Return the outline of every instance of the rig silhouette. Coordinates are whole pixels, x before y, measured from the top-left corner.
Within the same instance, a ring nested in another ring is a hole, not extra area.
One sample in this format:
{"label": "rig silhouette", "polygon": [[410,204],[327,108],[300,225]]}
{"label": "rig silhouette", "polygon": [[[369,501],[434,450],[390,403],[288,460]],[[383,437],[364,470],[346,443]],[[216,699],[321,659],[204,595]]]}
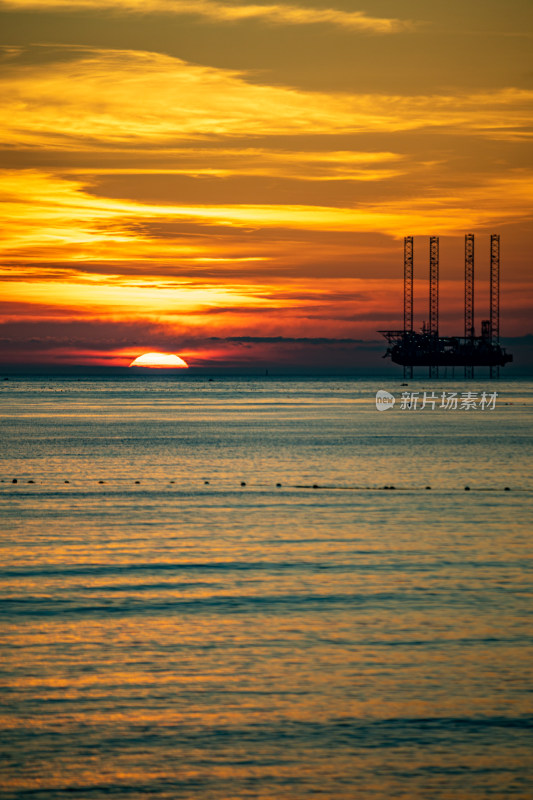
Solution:
{"label": "rig silhouette", "polygon": [[405,378],[413,378],[413,367],[429,367],[429,377],[438,377],[440,368],[464,367],[465,378],[474,378],[474,366],[490,367],[490,378],[499,377],[499,368],[514,359],[500,344],[500,236],[494,233],[490,238],[490,318],[481,321],[481,335],[475,336],[474,317],[474,234],[465,234],[464,336],[439,337],[439,238],[435,236],[430,237],[429,248],[429,326],[424,323],[419,333],[413,330],[413,236],[404,237],[404,330],[379,331],[390,344],[383,358],[390,357],[393,362],[403,366]]}

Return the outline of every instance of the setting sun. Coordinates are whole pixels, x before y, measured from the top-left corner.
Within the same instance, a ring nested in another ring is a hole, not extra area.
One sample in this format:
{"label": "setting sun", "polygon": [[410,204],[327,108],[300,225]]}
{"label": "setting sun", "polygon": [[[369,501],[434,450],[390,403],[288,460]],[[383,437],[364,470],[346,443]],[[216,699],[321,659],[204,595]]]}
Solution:
{"label": "setting sun", "polygon": [[188,368],[188,365],[185,360],[174,354],[161,353],[157,352],[149,352],[135,358],[129,365],[131,367],[137,367],[170,368]]}

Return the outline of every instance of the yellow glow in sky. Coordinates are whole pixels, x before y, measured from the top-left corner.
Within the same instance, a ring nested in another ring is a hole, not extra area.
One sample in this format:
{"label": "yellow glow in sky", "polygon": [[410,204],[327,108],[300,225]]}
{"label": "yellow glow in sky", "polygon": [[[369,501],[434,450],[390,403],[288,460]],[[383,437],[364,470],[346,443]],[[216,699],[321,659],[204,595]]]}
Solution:
{"label": "yellow glow in sky", "polygon": [[[477,274],[484,275],[489,233],[502,236],[503,304],[514,336],[529,333],[533,200],[531,156],[533,93],[529,82],[532,4],[486,0],[482,11],[459,0],[430,5],[411,0],[386,6],[373,0],[360,7],[346,0],[297,2],[181,0],[0,0],[1,27],[0,52],[0,195],[3,223],[0,251],[1,310],[0,333],[10,353],[25,352],[129,352],[131,331],[147,331],[134,346],[163,352],[192,337],[198,353],[198,336],[232,339],[266,331],[273,336],[371,338],[400,317],[401,243],[405,235],[415,235],[415,275],[420,279],[428,263],[422,237],[441,235],[442,279],[450,281],[450,296],[462,296],[464,233],[476,233]],[[447,324],[454,330],[463,323],[454,309]]]}

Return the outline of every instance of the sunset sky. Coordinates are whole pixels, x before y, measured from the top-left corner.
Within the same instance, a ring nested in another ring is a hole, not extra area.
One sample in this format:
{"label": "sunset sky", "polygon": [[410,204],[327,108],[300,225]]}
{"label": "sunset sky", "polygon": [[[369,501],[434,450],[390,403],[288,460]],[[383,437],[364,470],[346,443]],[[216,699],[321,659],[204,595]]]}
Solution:
{"label": "sunset sky", "polygon": [[177,353],[193,366],[265,364],[371,364],[386,349],[376,330],[402,325],[403,235],[415,235],[415,316],[418,325],[427,317],[428,235],[441,235],[441,333],[461,334],[465,232],[476,233],[476,325],[487,316],[489,233],[502,235],[502,335],[517,338],[532,334],[533,166],[531,143],[533,84],[533,5],[530,0],[439,0],[433,4],[419,0],[297,0],[280,3],[263,0],[1,0],[1,178],[2,216],[0,361],[4,364],[95,364],[125,366],[145,351]]}

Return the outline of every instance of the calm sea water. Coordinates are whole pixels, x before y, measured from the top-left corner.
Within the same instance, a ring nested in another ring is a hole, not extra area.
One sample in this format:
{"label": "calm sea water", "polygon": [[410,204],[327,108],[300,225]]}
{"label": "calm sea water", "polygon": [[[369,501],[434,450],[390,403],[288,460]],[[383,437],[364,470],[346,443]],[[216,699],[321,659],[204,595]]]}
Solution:
{"label": "calm sea water", "polygon": [[[2,785],[5,799],[189,798],[197,800],[330,798],[334,800],[533,798],[532,589],[532,382],[412,382],[406,390],[499,391],[495,410],[400,409],[400,381],[180,378],[174,379],[13,379],[1,384],[0,512],[3,520],[1,582]],[[389,389],[398,399],[393,410],[377,412],[374,399],[378,388]]]}

